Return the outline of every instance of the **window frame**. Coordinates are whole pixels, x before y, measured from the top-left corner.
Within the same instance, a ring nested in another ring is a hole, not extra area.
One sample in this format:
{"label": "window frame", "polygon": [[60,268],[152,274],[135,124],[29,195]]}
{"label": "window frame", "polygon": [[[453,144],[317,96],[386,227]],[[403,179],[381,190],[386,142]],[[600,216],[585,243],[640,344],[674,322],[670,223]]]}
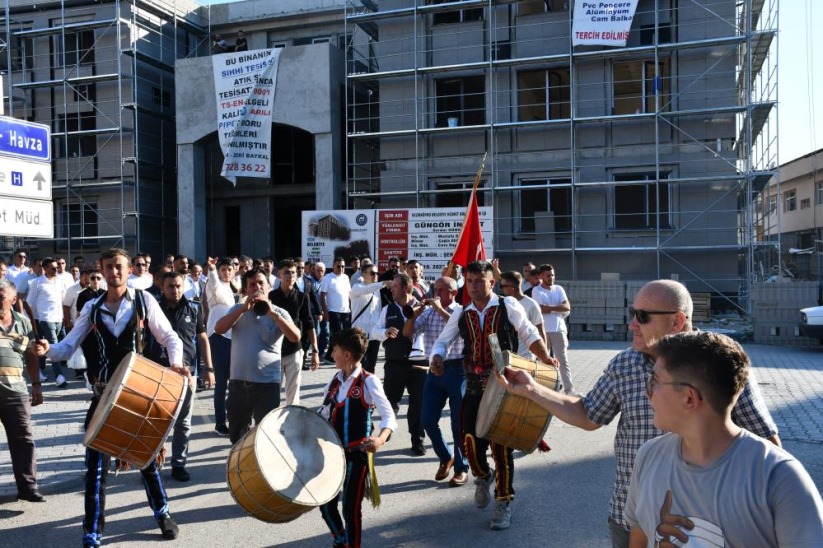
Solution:
{"label": "window frame", "polygon": [[816,184],[816,205],[823,205],[823,181],[817,181]]}
{"label": "window frame", "polygon": [[[567,120],[571,118],[571,69],[567,66],[530,70],[522,70],[517,72],[517,121]],[[542,89],[537,87],[524,89],[523,77],[530,75],[540,75],[541,73],[543,77]],[[524,95],[535,91],[543,97],[538,97],[537,102],[524,105],[524,102],[530,100]],[[543,113],[541,117],[534,117],[534,115],[540,116],[539,111],[542,104]],[[533,112],[532,117],[528,116],[529,111]],[[557,78],[556,83],[552,82],[553,78]]]}
{"label": "window frame", "polygon": [[[460,207],[464,208],[468,206],[469,200],[474,182],[474,177],[468,175],[464,177],[437,177],[429,179],[429,188],[433,190],[453,190],[456,192],[444,193],[435,192],[430,194],[429,207],[443,208],[444,207]],[[489,182],[487,178],[482,177],[478,185],[477,192],[477,197],[478,207],[483,207],[486,201],[485,194],[486,186]],[[459,196],[459,200],[454,198]]]}
{"label": "window frame", "polygon": [[[654,68],[655,59],[638,59],[626,61],[616,61],[612,63],[611,108],[614,115],[649,113],[658,112],[654,109],[655,97],[660,95],[660,112],[668,112],[671,108],[670,100],[671,94],[671,61],[669,57],[659,57],[658,62],[658,77],[648,73]],[[640,74],[639,80],[634,79],[628,80],[623,79],[618,80],[617,68],[639,64]],[[635,83],[639,89],[632,89],[627,93],[618,93],[618,86],[635,88]],[[662,90],[659,94],[655,93],[658,79]],[[641,108],[636,108],[638,103]],[[631,92],[637,94],[632,96]]]}
{"label": "window frame", "polygon": [[[673,205],[674,195],[672,183],[666,182],[672,178],[672,172],[668,170],[660,170],[658,179],[654,171],[632,171],[612,173],[612,179],[615,184],[611,187],[612,195],[612,230],[619,231],[634,231],[671,230],[675,228],[674,217],[675,209]],[[637,197],[630,194],[625,196],[618,196],[625,188],[625,193],[637,192],[639,187],[646,187],[641,196],[643,203],[643,211],[618,212],[619,202],[626,201],[630,203]],[[666,192],[659,197],[666,207],[665,211],[660,211],[656,188],[663,188]],[[638,218],[641,222],[632,222],[633,217]],[[657,219],[661,220],[658,227]]]}
{"label": "window frame", "polygon": [[[555,226],[552,234],[571,234],[574,216],[572,194],[572,177],[567,174],[554,174],[545,176],[537,176],[533,175],[521,176],[517,181],[518,187],[533,186],[538,187],[533,189],[518,189],[516,199],[512,201],[515,209],[514,231],[517,238],[526,239],[534,239],[538,236],[534,213],[538,211],[547,211],[555,215]],[[545,203],[545,209],[534,208],[528,218],[524,213],[524,204],[534,204],[538,199],[540,204]],[[553,208],[553,204],[562,202],[567,213],[558,215]],[[531,221],[527,227],[524,223],[527,219]],[[539,196],[545,192],[545,201]]]}
{"label": "window frame", "polygon": [[783,192],[783,212],[785,213],[795,211],[797,210],[797,193],[796,189],[792,189]]}
{"label": "window frame", "polygon": [[[447,118],[458,117],[458,126],[486,125],[486,82],[485,75],[475,75],[456,78],[441,78],[434,81],[435,92],[434,97],[435,104],[434,113],[434,118],[435,127],[449,127]],[[467,107],[467,99],[477,97],[482,100],[482,105]],[[441,89],[446,85],[459,84],[459,91]],[[479,90],[466,91],[466,83],[471,83],[475,86],[480,85]],[[446,104],[453,100],[457,101],[457,108],[452,104]]]}
{"label": "window frame", "polygon": [[[55,225],[56,239],[60,249],[68,247],[69,239],[75,247],[78,243],[82,247],[98,247],[100,235],[100,217],[97,203],[86,200],[79,202],[63,202],[54,210],[57,217]],[[72,226],[79,226],[79,234],[73,234]],[[78,222],[72,222],[72,216],[78,216]]]}

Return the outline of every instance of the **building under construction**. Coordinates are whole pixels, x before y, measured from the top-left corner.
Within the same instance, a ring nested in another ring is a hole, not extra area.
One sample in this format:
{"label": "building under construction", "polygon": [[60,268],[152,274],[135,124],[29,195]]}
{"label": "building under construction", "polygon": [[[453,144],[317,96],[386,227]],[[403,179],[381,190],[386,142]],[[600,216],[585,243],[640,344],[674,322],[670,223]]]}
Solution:
{"label": "building under construction", "polygon": [[759,277],[755,262],[773,263],[779,254],[773,243],[763,243],[764,228],[752,220],[759,194],[777,168],[777,0],[640,0],[626,47],[572,46],[572,0],[505,1],[501,0],[351,0],[347,2],[347,149],[349,164],[345,199],[350,208],[459,206],[466,204],[477,167],[485,152],[489,155],[480,188],[480,205],[494,206],[495,248],[505,266],[516,268],[525,260],[553,262],[562,280],[599,280],[602,273],[620,273],[622,279],[680,278],[693,291],[727,295],[729,303],[748,308],[749,285]]}
{"label": "building under construction", "polygon": [[4,74],[4,95],[10,99],[5,113],[16,118],[47,124],[52,130],[52,168],[55,233],[54,240],[5,238],[6,249],[19,244],[36,250],[36,254],[95,255],[101,249],[117,246],[159,254],[177,249],[177,213],[174,70],[176,60],[208,51],[208,18],[200,17],[196,3],[186,0],[68,0],[36,2],[12,0],[2,5],[4,25],[0,32],[6,47],[0,54],[0,69]]}

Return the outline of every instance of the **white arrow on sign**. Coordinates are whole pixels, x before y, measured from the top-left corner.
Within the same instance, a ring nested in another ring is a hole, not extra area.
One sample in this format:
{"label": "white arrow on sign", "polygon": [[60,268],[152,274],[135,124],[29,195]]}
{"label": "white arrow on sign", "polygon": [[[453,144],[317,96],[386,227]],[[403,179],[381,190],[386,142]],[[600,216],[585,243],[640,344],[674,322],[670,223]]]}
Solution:
{"label": "white arrow on sign", "polygon": [[0,156],[0,196],[11,196],[42,200],[52,200],[52,177],[51,164]]}

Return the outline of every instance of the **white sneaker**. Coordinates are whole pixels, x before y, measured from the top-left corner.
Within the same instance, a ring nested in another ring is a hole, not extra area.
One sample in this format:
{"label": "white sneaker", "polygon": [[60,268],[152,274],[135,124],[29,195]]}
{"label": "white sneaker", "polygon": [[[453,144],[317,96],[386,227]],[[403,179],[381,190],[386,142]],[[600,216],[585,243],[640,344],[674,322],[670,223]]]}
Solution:
{"label": "white sneaker", "polygon": [[40,382],[44,382],[47,380],[47,376],[41,371],[39,374],[39,380]]}
{"label": "white sneaker", "polygon": [[57,387],[62,388],[66,387],[67,386],[67,382],[64,376],[62,375],[57,375],[55,382]]}
{"label": "white sneaker", "polygon": [[486,508],[489,504],[491,499],[490,492],[490,486],[494,481],[495,471],[491,469],[489,476],[486,478],[476,478],[474,482],[476,486],[475,495],[475,505],[479,508]]}
{"label": "white sneaker", "polygon": [[511,507],[507,501],[497,501],[493,513],[493,517],[490,523],[490,528],[493,530],[502,530],[510,527],[511,517]]}

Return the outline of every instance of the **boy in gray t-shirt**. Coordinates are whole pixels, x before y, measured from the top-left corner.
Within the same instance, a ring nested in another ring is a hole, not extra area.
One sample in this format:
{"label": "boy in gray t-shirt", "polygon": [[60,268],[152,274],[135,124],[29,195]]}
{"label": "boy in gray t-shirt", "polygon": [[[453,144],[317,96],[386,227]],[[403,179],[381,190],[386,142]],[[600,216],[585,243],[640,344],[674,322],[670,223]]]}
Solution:
{"label": "boy in gray t-shirt", "polygon": [[731,410],[747,379],[750,360],[738,343],[722,335],[706,332],[685,332],[663,338],[654,349],[658,357],[645,390],[653,408],[655,426],[670,433],[645,443],[637,454],[624,515],[632,526],[630,544],[633,548],[675,545],[688,541],[687,546],[814,546],[823,538],[823,502],[810,476],[793,456],[770,442],[749,433],[732,423]]}

